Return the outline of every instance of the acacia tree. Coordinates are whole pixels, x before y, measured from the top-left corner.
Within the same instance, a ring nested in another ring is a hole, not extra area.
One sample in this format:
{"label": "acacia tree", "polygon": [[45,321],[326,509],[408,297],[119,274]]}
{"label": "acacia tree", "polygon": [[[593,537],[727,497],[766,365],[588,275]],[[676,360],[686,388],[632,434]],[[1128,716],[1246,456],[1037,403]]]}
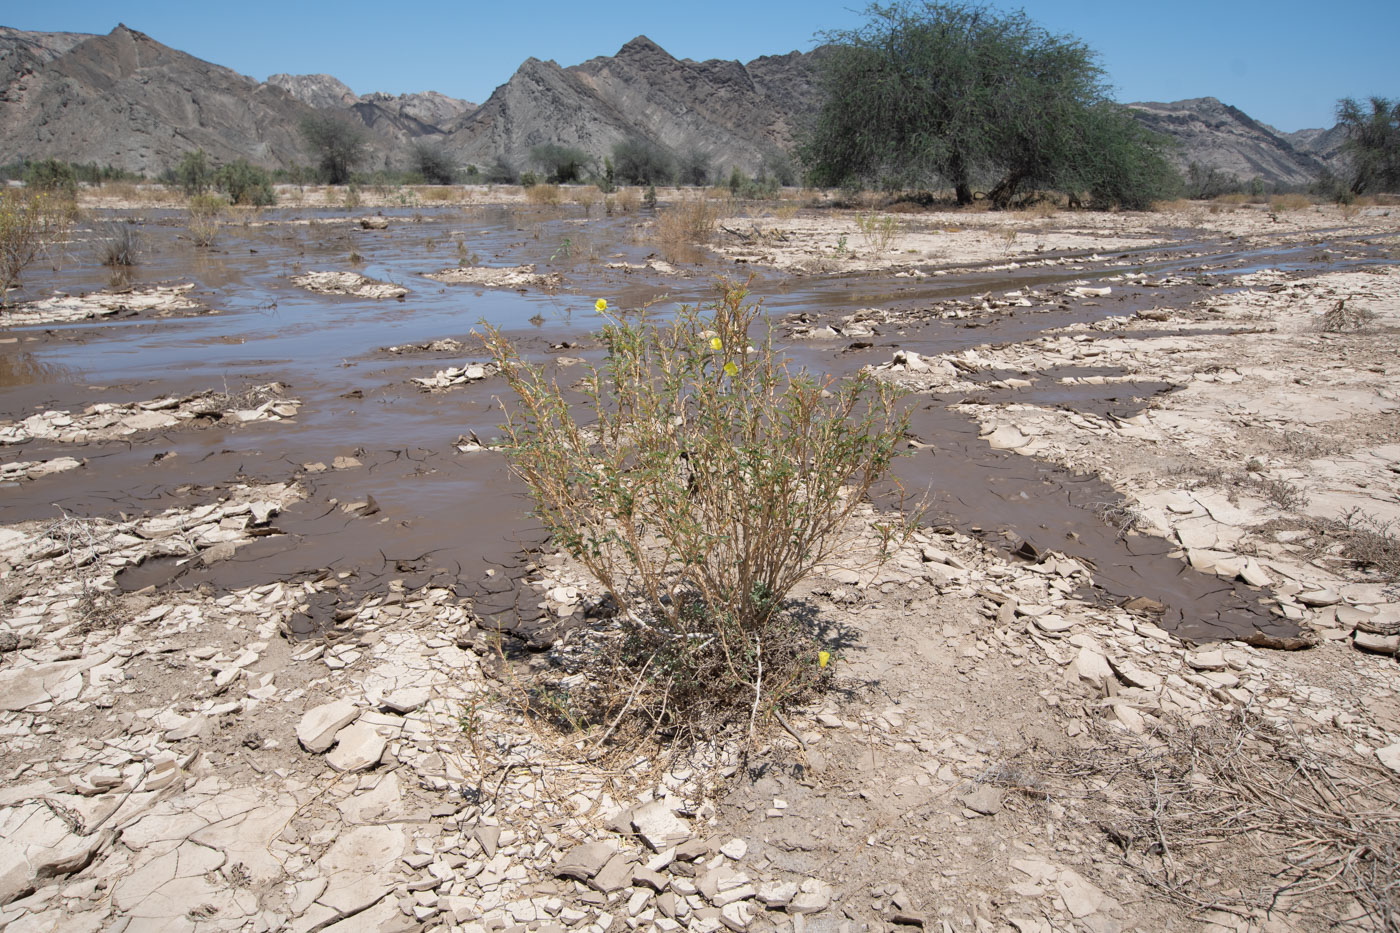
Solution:
{"label": "acacia tree", "polygon": [[[990,185],[989,198],[1006,207],[1020,190],[1036,186],[1107,192],[1141,187],[1104,176],[1104,172],[1148,170],[1154,185],[1169,181],[1172,174],[1154,139],[1115,112],[1122,109],[1109,102],[1095,54],[1077,38],[1052,34],[1020,12],[1002,14],[972,3],[926,3],[871,4],[865,27],[826,34],[831,46],[821,62],[825,102],[800,152],[814,183],[840,186],[921,187],[939,182],[953,186],[959,204],[971,203],[975,184]],[[1100,159],[1092,148],[1107,143],[1119,151],[1117,159]]]}
{"label": "acacia tree", "polygon": [[1400,192],[1400,101],[1373,96],[1369,101],[1369,112],[1353,98],[1344,98],[1338,102],[1336,113],[1338,122],[1344,128],[1347,137],[1341,149],[1349,157],[1352,169],[1351,194],[1358,195],[1369,191]]}
{"label": "acacia tree", "polygon": [[304,118],[300,128],[304,139],[315,153],[324,179],[328,184],[337,185],[349,183],[354,168],[363,158],[366,146],[365,131],[345,119],[330,113],[319,113]]}

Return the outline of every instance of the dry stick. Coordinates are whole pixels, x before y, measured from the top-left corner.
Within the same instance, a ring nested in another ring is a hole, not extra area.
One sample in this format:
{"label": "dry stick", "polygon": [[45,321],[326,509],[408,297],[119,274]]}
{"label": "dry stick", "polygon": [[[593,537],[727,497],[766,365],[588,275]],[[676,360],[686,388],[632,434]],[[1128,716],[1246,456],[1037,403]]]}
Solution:
{"label": "dry stick", "polygon": [[638,676],[623,708],[614,719],[586,757],[586,760],[592,761],[596,759],[603,744],[612,734],[630,709],[638,694],[643,679],[656,655],[655,651],[648,659]]}
{"label": "dry stick", "polygon": [[763,672],[760,640],[756,636],[755,643],[757,666],[757,671],[754,689],[755,694],[751,712],[749,727],[749,741],[753,741],[757,713],[761,695],[761,689]]}

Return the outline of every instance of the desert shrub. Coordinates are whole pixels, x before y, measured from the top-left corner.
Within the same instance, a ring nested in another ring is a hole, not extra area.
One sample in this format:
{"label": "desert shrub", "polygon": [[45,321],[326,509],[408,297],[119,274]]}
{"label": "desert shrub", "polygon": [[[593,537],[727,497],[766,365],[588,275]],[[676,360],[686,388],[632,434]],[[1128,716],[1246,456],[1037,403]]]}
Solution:
{"label": "desert shrub", "polygon": [[196,149],[195,151],[186,153],[174,169],[173,180],[188,197],[203,196],[214,184],[214,171],[202,149]]}
{"label": "desert shrub", "polygon": [[21,271],[42,253],[54,249],[65,240],[74,216],[73,201],[50,192],[12,189],[0,189],[0,305],[7,304],[10,290],[19,284]]}
{"label": "desert shrub", "polygon": [[214,185],[226,194],[231,202],[236,205],[267,206],[274,204],[276,199],[270,178],[266,170],[252,165],[245,160],[241,159],[219,168],[214,175]]}
{"label": "desert shrub", "polygon": [[728,283],[717,301],[705,308],[683,307],[667,322],[646,315],[610,317],[600,336],[605,358],[581,380],[586,403],[578,411],[540,366],[523,360],[500,332],[489,328],[483,339],[517,399],[508,412],[506,454],[535,501],[535,513],[554,538],[606,589],[619,610],[620,654],[631,675],[615,678],[633,708],[659,730],[714,731],[736,726],[784,703],[819,676],[819,646],[786,608],[793,588],[842,545],[842,534],[871,486],[887,472],[908,419],[897,411],[897,390],[864,374],[842,382],[791,370],[767,334],[754,333],[761,311],[742,288]]}
{"label": "desert shrub", "polygon": [[424,183],[431,185],[450,185],[454,183],[456,170],[451,158],[440,144],[420,141],[413,146],[411,158],[412,168],[422,179]]}
{"label": "desert shrub", "polygon": [[1367,307],[1347,307],[1347,299],[1339,299],[1334,306],[1323,314],[1318,325],[1319,330],[1326,333],[1341,333],[1358,331],[1373,323],[1377,317],[1377,313]]}
{"label": "desert shrub", "polygon": [[521,186],[527,189],[532,188],[540,183],[540,178],[534,171],[526,171],[519,176],[519,182]]}
{"label": "desert shrub", "polygon": [[676,182],[681,185],[700,187],[708,186],[711,182],[713,174],[710,157],[700,150],[690,150],[682,155],[679,159],[677,165]]}
{"label": "desert shrub", "polygon": [[78,184],[77,174],[69,163],[51,158],[27,164],[24,174],[25,186],[41,191],[59,193],[71,198],[76,195]]}
{"label": "desert shrub", "polygon": [[202,248],[210,247],[216,239],[227,204],[222,198],[213,195],[201,194],[190,197],[187,207],[186,229],[195,245]]}
{"label": "desert shrub", "polygon": [[664,147],[646,140],[634,138],[619,142],[613,146],[612,158],[617,180],[623,184],[634,185],[670,184],[675,175],[675,160]]}
{"label": "desert shrub", "polygon": [[138,238],[135,225],[119,221],[106,224],[101,227],[95,242],[98,260],[104,265],[111,267],[130,267],[138,264]]}
{"label": "desert shrub", "polygon": [[514,166],[502,159],[498,159],[484,171],[483,176],[487,184],[512,184],[522,183],[522,178]]}
{"label": "desert shrub", "polygon": [[531,162],[541,169],[546,181],[556,184],[568,184],[582,181],[587,173],[591,158],[580,149],[551,143],[534,146],[530,153]]}

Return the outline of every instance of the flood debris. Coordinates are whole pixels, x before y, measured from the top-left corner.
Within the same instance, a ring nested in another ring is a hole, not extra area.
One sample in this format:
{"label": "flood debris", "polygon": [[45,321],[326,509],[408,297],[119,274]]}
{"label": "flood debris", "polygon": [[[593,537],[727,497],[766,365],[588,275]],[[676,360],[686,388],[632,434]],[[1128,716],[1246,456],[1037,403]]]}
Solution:
{"label": "flood debris", "polygon": [[427,273],[425,277],[447,284],[462,284],[501,288],[555,288],[563,283],[562,276],[557,273],[537,273],[533,264],[510,267],[497,267],[475,266],[449,268],[433,273]]}
{"label": "flood debris", "polygon": [[411,381],[425,391],[438,392],[484,380],[494,375],[497,367],[492,363],[467,363],[457,367],[451,367],[435,372],[432,376],[411,378]]}
{"label": "flood debris", "polygon": [[393,299],[403,299],[410,291],[404,286],[378,281],[354,272],[314,271],[292,277],[292,284],[317,294],[344,295],[376,300]]}
{"label": "flood debris", "polygon": [[0,307],[0,327],[28,326],[53,323],[67,323],[128,314],[147,314],[159,317],[202,309],[201,305],[188,296],[194,287],[193,282],[179,285],[142,287],[116,291],[101,291],[79,296],[61,294],[12,307]]}
{"label": "flood debris", "polygon": [[286,387],[278,382],[251,387],[238,395],[209,391],[182,397],[169,396],[135,403],[96,403],[77,413],[61,410],[43,411],[20,421],[0,425],[0,445],[24,444],[34,440],[47,440],[65,443],[84,443],[167,430],[200,422],[217,421],[234,425],[254,422],[288,420],[295,417],[302,405],[299,399],[285,397]]}

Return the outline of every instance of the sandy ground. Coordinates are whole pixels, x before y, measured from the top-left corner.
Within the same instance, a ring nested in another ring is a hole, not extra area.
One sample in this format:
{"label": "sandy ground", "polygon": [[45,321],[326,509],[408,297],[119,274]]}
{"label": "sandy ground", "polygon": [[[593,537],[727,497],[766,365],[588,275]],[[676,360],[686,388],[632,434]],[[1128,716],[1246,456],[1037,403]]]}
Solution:
{"label": "sandy ground", "polygon": [[[0,929],[35,930],[545,930],[1020,931],[1396,929],[1400,792],[1399,591],[1384,550],[1400,473],[1400,268],[1383,262],[1311,273],[1264,270],[1212,277],[1181,301],[1189,276],[1156,276],[1157,303],[1038,337],[915,357],[897,345],[928,325],[976,323],[1112,300],[1140,272],[1114,272],[1122,254],[1180,252],[1178,241],[1220,239],[1203,261],[1246,247],[1329,253],[1341,267],[1359,237],[1388,249],[1400,227],[1395,210],[1187,211],[1148,215],[896,215],[902,226],[884,250],[858,243],[859,215],[756,208],[721,222],[720,255],[729,261],[852,275],[878,267],[887,282],[1040,262],[1092,269],[1094,281],[811,320],[828,340],[862,341],[880,375],[978,420],[988,447],[1099,474],[1128,504],[1102,515],[1127,541],[1168,540],[1187,564],[1248,588],[1309,647],[1281,652],[1238,641],[1192,644],[1165,631],[1152,600],[1105,601],[1093,586],[1097,568],[1049,547],[1020,557],[953,528],[925,527],[884,565],[870,562],[876,513],[864,512],[838,562],[822,568],[799,593],[835,659],[835,690],[758,739],[633,750],[590,762],[593,736],[558,731],[521,711],[530,687],[567,688],[550,662],[577,658],[577,636],[505,664],[477,607],[444,586],[353,592],[330,571],[230,588],[128,588],[118,575],[165,561],[215,567],[287,531],[286,519],[308,496],[303,477],[202,490],[207,504],[0,527]],[[135,437],[186,416],[296,430],[297,403],[273,391],[263,398],[163,398],[12,422],[5,482],[59,482],[75,458],[25,459],[26,438],[88,429]],[[542,553],[528,566],[528,588],[548,618],[576,618],[599,590],[561,555]],[[1074,383],[1166,386],[1141,413],[1120,419],[1032,401]],[[424,389],[476,383],[490,374],[455,366],[425,378]],[[20,309],[56,321],[106,313],[92,307]],[[369,497],[327,506],[369,521],[379,508]],[[348,455],[331,469],[353,474],[364,466]],[[476,444],[467,457],[500,457]]]}

